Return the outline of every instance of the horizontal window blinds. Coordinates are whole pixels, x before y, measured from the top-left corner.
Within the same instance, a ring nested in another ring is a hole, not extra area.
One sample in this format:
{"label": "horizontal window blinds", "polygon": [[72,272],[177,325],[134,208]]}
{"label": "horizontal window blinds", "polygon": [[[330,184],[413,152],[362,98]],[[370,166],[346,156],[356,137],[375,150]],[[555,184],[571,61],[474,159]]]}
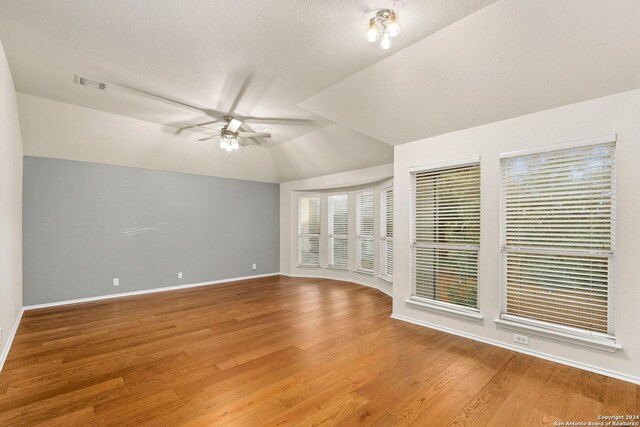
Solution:
{"label": "horizontal window blinds", "polygon": [[373,239],[374,229],[374,195],[372,189],[368,191],[357,193],[356,197],[357,241],[358,256],[357,259],[357,269],[372,273],[374,269],[374,243]]}
{"label": "horizontal window blinds", "polygon": [[466,308],[477,309],[477,263],[480,240],[480,163],[474,163],[441,169],[421,171],[412,173],[412,244],[414,275],[414,296],[421,298],[457,305]]}
{"label": "horizontal window blinds", "polygon": [[502,189],[501,196],[503,275],[505,283],[505,305],[503,317],[524,321],[531,320],[554,326],[573,328],[597,334],[612,334],[610,317],[612,262],[614,251],[614,162],[615,142],[606,143],[501,159],[501,171]]}
{"label": "horizontal window blinds", "polygon": [[331,195],[328,197],[329,211],[329,243],[328,247],[329,251],[329,265],[333,267],[348,268],[348,197],[345,193],[339,195]]}
{"label": "horizontal window blinds", "polygon": [[299,266],[319,266],[319,250],[320,228],[320,195],[300,195],[298,202],[298,262]]}
{"label": "horizontal window blinds", "polygon": [[393,275],[393,188],[384,188],[381,193],[381,275],[391,279]]}

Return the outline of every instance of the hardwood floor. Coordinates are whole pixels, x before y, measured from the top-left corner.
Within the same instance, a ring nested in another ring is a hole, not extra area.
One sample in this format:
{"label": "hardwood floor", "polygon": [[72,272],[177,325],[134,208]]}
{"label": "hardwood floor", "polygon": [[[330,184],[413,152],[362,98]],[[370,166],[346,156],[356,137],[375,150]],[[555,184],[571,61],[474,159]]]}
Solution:
{"label": "hardwood floor", "polygon": [[295,424],[302,425],[398,425],[437,426],[441,425],[506,426],[552,425],[556,421],[596,421],[599,414],[638,414],[640,387],[624,382],[391,319],[391,299],[378,291],[349,283],[314,279],[295,279],[277,276],[222,285],[187,289],[26,312],[0,379],[0,425],[219,425],[242,426]]}

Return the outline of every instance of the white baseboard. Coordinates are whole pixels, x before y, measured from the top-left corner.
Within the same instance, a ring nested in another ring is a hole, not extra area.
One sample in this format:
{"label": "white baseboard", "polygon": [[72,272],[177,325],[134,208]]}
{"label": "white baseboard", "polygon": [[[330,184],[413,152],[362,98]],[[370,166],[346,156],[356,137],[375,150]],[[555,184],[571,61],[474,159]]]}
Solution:
{"label": "white baseboard", "polygon": [[5,362],[7,358],[14,339],[20,323],[22,316],[24,312],[24,309],[21,309],[17,317],[11,330],[4,341],[4,347],[0,356],[0,373],[2,370]]}
{"label": "white baseboard", "polygon": [[421,326],[437,330],[477,341],[514,351],[543,359],[565,365],[588,371],[621,380],[640,385],[640,378],[609,370],[600,368],[563,358],[509,344],[475,335],[423,321],[396,314],[392,314],[392,318]]}
{"label": "white baseboard", "polygon": [[280,275],[279,271],[278,273],[272,273],[223,279],[212,281],[156,288],[134,291],[91,297],[69,300],[25,306],[24,305],[23,310],[29,310],[66,305],[97,301],[101,300],[146,294],[160,292],[191,288],[205,286],[223,284],[238,281]]}
{"label": "white baseboard", "polygon": [[324,279],[329,280],[349,282],[368,287],[375,289],[391,297],[392,297],[391,289],[386,289],[383,285],[379,286],[350,278],[346,279],[339,279],[317,275],[310,275],[292,274],[280,273],[280,275],[297,278],[305,278]]}

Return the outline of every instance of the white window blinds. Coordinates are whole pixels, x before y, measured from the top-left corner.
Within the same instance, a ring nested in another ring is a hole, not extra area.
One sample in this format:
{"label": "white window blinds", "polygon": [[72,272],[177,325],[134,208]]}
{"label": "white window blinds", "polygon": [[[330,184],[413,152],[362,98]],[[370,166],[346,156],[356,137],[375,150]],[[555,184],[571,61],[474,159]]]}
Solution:
{"label": "white window blinds", "polygon": [[613,334],[611,319],[611,284],[614,250],[614,160],[615,141],[605,143],[511,157],[501,158],[501,201],[504,298],[503,318],[544,327],[593,336]]}
{"label": "white window blinds", "polygon": [[380,275],[388,279],[392,279],[393,273],[393,188],[389,187],[381,189],[381,262]]}
{"label": "white window blinds", "polygon": [[373,190],[356,193],[356,216],[357,224],[356,228],[357,252],[357,270],[368,273],[373,273],[374,269],[374,242],[373,238],[374,226],[374,197]]}
{"label": "white window blinds", "polygon": [[298,201],[298,265],[304,267],[315,267],[319,266],[319,250],[320,228],[320,195],[300,195]]}
{"label": "white window blinds", "polygon": [[412,173],[412,245],[414,288],[413,298],[435,301],[469,309],[477,310],[477,263],[480,239],[480,164],[475,162],[456,166],[426,170]]}
{"label": "white window blinds", "polygon": [[329,226],[328,263],[330,267],[348,269],[348,195],[344,194],[339,195],[332,195],[328,196],[329,214]]}

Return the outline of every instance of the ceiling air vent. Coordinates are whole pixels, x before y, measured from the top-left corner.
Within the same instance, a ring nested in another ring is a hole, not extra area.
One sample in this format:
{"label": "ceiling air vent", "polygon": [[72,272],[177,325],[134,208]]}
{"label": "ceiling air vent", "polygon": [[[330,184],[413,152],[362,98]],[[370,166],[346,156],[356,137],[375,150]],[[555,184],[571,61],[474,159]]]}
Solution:
{"label": "ceiling air vent", "polygon": [[93,80],[77,75],[74,75],[74,83],[89,87],[95,89],[102,90],[106,90],[107,86],[106,83]]}

